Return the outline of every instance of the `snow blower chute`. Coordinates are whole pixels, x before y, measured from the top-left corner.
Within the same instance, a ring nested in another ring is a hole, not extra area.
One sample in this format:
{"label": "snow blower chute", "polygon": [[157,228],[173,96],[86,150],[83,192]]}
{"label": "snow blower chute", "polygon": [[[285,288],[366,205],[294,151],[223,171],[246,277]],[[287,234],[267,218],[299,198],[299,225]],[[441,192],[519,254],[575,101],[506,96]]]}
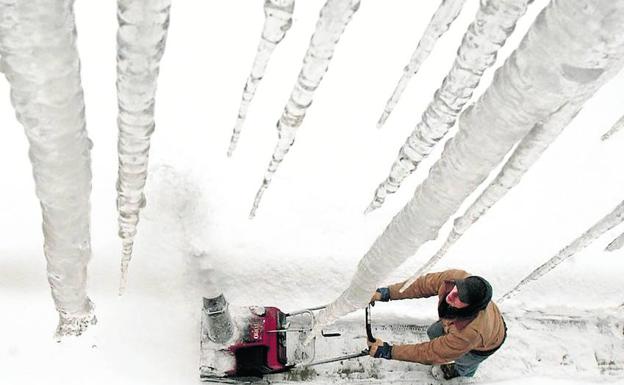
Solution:
{"label": "snow blower chute", "polygon": [[[201,321],[200,366],[200,378],[204,381],[218,381],[237,378],[260,377],[264,375],[289,371],[294,368],[300,368],[361,357],[369,354],[367,349],[357,353],[315,361],[316,338],[307,345],[303,343],[315,325],[316,312],[326,307],[322,306],[286,313],[275,307],[252,306],[248,307],[230,308],[222,295],[209,299],[204,298]],[[366,325],[367,337],[371,342],[375,340],[371,332],[369,308],[366,308]],[[340,333],[329,333],[321,332],[321,338],[339,337]]]}

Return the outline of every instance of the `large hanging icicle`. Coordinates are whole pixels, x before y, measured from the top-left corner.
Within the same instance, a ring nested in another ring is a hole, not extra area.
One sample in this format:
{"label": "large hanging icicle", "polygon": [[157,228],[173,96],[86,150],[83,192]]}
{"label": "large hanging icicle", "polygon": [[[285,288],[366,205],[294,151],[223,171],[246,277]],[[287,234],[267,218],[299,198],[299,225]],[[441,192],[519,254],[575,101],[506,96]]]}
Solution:
{"label": "large hanging icicle", "polygon": [[621,29],[624,18],[624,0],[554,0],[544,9],[523,40],[520,46],[497,72],[492,84],[478,102],[462,114],[457,135],[448,141],[440,159],[433,166],[428,176],[416,190],[414,196],[396,216],[360,261],[348,288],[319,315],[316,331],[343,315],[365,306],[377,286],[392,271],[417,251],[422,244],[435,238],[439,229],[502,160],[511,148],[537,123],[544,120],[565,103],[572,101],[582,104],[582,96],[588,97],[586,89],[606,82],[613,73],[613,68],[621,68],[624,54],[624,34]]}
{"label": "large hanging icicle", "polygon": [[443,0],[430,21],[416,49],[413,53],[408,64],[403,68],[403,73],[385,107],[384,110],[377,123],[377,127],[381,128],[385,123],[400,99],[410,80],[419,70],[421,66],[431,53],[438,39],[448,30],[450,26],[459,14],[466,0]]}
{"label": "large hanging icicle", "polygon": [[237,118],[227,153],[228,157],[231,156],[237,145],[250,103],[253,99],[257,88],[264,75],[267,66],[271,56],[275,48],[282,40],[291,26],[292,22],[292,15],[294,10],[295,0],[265,0],[264,6],[265,20],[260,42],[258,46],[256,56],[253,63],[251,72],[245,84]]}
{"label": "large hanging icicle", "polygon": [[424,113],[421,120],[401,148],[387,178],[377,187],[373,200],[365,212],[369,212],[381,207],[388,195],[396,192],[405,178],[415,170],[420,162],[428,156],[437,142],[441,140],[455,123],[459,114],[472,95],[486,69],[495,63],[498,50],[513,31],[518,20],[526,11],[529,0],[483,0],[476,16],[465,35],[452,68],[440,87],[436,92],[432,101]]}
{"label": "large hanging icicle", "polygon": [[118,146],[119,164],[117,187],[117,206],[119,213],[119,235],[122,240],[122,251],[120,293],[124,292],[127,282],[127,271],[137,230],[140,209],[145,206],[144,188],[147,174],[150,139],[155,127],[154,117],[155,95],[159,70],[159,64],[164,52],[169,22],[170,0],[118,0],[118,17],[119,27],[117,35],[118,46],[117,67],[117,85],[119,112],[118,122],[119,132]]}
{"label": "large hanging icicle", "polygon": [[336,46],[346,27],[353,15],[359,8],[360,0],[327,0],[321,11],[316,27],[303,61],[303,65],[293,90],[277,125],[278,133],[278,141],[262,183],[255,197],[250,214],[250,218],[254,217],[263,195],[270,183],[274,174],[294,142],[296,131],[303,121],[306,112],[312,102],[315,91],[318,87],[327,71]]}
{"label": "large hanging icicle", "polygon": [[[6,33],[6,32],[14,27],[16,21],[15,18],[15,2],[18,0],[0,0],[0,45],[2,42],[2,38]],[[0,72],[4,72],[4,70],[0,64]],[[4,49],[0,48],[0,55],[3,50]]]}
{"label": "large hanging icicle", "polygon": [[615,238],[612,242],[611,241],[605,249],[605,251],[609,251],[610,252],[615,251],[621,249],[624,244],[624,233]]}
{"label": "large hanging icicle", "polygon": [[471,205],[462,216],[455,220],[451,232],[440,250],[423,265],[418,270],[413,277],[406,281],[401,290],[402,291],[411,285],[415,280],[443,258],[455,242],[460,239],[467,230],[497,202],[505,196],[511,189],[517,185],[528,170],[541,156],[544,152],[580,110],[579,104],[569,102],[557,111],[546,122],[536,124],[530,132],[524,137],[497,176]]}
{"label": "large hanging icicle", "polygon": [[40,200],[43,216],[44,250],[47,261],[48,278],[56,308],[60,317],[55,336],[79,335],[91,324],[96,322],[92,304],[86,292],[87,267],[91,254],[90,242],[91,142],[86,132],[84,101],[80,75],[80,63],[76,43],[76,32],[73,9],[74,0],[45,0],[11,1],[2,0],[1,32],[0,34],[1,66],[11,86],[11,99],[18,119],[24,127],[30,146],[29,154],[32,164],[37,196]]}
{"label": "large hanging icicle", "polygon": [[612,127],[608,132],[602,135],[601,139],[604,141],[608,140],[609,138],[624,128],[624,116],[622,116]]}
{"label": "large hanging icicle", "polygon": [[516,294],[522,287],[531,282],[538,279],[553,269],[562,262],[579,252],[592,243],[596,239],[606,232],[618,225],[624,221],[624,200],[610,213],[604,217],[587,231],[571,243],[561,250],[553,257],[533,271],[518,283],[514,288],[510,290],[497,301],[500,303]]}

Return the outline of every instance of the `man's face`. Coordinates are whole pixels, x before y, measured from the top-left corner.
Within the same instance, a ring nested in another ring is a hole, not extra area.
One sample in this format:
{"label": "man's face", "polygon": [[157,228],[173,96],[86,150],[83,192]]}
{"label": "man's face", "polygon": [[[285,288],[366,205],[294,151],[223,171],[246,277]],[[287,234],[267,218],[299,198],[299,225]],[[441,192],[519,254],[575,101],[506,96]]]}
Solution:
{"label": "man's face", "polygon": [[453,288],[446,297],[445,299],[446,301],[449,305],[458,309],[464,308],[468,306],[469,305],[463,302],[459,299],[459,298],[457,286],[454,286]]}

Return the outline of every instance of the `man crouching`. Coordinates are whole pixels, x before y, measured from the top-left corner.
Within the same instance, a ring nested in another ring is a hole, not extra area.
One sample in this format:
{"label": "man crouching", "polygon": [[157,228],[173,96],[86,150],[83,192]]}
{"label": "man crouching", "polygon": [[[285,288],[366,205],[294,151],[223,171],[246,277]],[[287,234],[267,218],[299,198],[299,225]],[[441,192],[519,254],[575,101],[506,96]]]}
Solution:
{"label": "man crouching", "polygon": [[376,358],[381,358],[415,362],[423,364],[441,364],[432,368],[432,374],[436,377],[443,377],[449,379],[460,376],[473,377],[479,364],[499,349],[506,338],[506,325],[498,308],[492,300],[492,287],[483,277],[473,276],[462,270],[448,270],[440,273],[431,273],[420,277],[402,293],[398,292],[403,282],[384,288],[379,288],[373,296],[371,302],[430,297],[438,295],[438,312],[439,320],[432,324],[427,331],[430,341],[416,344],[392,345],[379,339],[372,343],[368,342],[370,355]]}

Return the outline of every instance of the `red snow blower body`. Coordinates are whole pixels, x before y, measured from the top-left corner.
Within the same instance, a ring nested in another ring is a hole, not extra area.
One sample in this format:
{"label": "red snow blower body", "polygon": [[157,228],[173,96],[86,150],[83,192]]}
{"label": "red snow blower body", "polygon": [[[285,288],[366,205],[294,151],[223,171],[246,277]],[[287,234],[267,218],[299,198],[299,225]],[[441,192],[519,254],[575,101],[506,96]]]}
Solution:
{"label": "red snow blower body", "polygon": [[[214,312],[203,310],[201,323],[202,329],[200,348],[200,378],[205,381],[222,382],[228,378],[245,377],[261,377],[268,374],[284,372],[297,367],[304,367],[359,357],[368,354],[367,350],[353,354],[314,362],[316,340],[306,345],[304,342],[314,327],[316,318],[314,311],[326,308],[323,306],[286,313],[275,307],[254,306],[231,309],[230,327],[235,330],[219,343],[211,331],[211,321],[213,326],[215,321],[209,317],[230,312],[226,305],[225,309]],[[329,333],[322,332],[321,337],[338,337],[340,333]],[[367,333],[370,333],[370,323],[367,310]]]}
{"label": "red snow blower body", "polygon": [[275,307],[265,307],[262,312],[255,308],[247,321],[247,329],[242,331],[242,339],[227,348],[235,356],[236,368],[227,372],[227,376],[245,376],[283,372],[293,366],[288,364],[286,338],[286,314]]}

